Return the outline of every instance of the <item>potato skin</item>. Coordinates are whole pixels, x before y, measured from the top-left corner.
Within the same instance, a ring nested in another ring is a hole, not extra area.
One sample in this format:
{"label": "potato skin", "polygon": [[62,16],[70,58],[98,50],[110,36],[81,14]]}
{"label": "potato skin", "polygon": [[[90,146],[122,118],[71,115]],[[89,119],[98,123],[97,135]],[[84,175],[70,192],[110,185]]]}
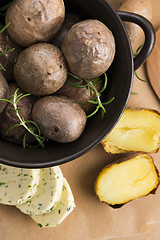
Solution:
{"label": "potato skin", "polygon": [[31,46],[26,49],[20,54],[14,67],[14,71],[15,79],[20,87],[26,92],[30,93],[37,96],[44,95],[48,95],[53,93],[59,89],[63,85],[67,78],[67,69],[66,65],[65,60],[60,50],[55,46],[51,44],[47,43],[38,43],[40,44],[35,44]]}
{"label": "potato skin", "polygon": [[73,25],[78,22],[80,21],[80,19],[78,15],[70,13],[66,13],[66,15],[63,23],[60,29],[59,30],[50,42],[59,48],[61,48],[64,38],[67,33],[72,26]]}
{"label": "potato skin", "polygon": [[[8,84],[6,80],[0,72],[0,99],[8,99],[9,95],[9,88]],[[5,108],[7,104],[8,103],[4,101],[0,101],[0,113],[2,113]]]}
{"label": "potato skin", "polygon": [[7,29],[10,36],[18,45],[26,47],[34,43],[39,42],[46,42],[50,40],[60,28],[64,20],[65,10],[64,4],[63,0],[57,0],[51,1],[45,0],[41,1],[37,0],[29,0],[25,1],[21,0],[15,0],[8,9],[6,14],[5,23],[11,22],[11,25]]}
{"label": "potato skin", "polygon": [[85,20],[73,25],[65,37],[62,46],[62,50],[64,54],[68,64],[70,71],[77,76],[84,79],[92,79],[97,77],[103,74],[110,66],[114,58],[115,52],[115,43],[114,38],[112,33],[104,24],[97,20]]}
{"label": "potato skin", "polygon": [[0,69],[0,73],[2,73],[2,74],[8,82],[13,81],[14,79],[14,73],[13,68],[14,70],[14,65],[16,62],[18,56],[22,50],[22,48],[13,42],[9,36],[7,32],[8,31],[4,31],[1,35],[0,33],[0,52],[3,52],[5,49],[10,50],[14,48],[15,48],[14,51],[11,52],[4,55],[0,55],[0,62],[5,69],[7,71],[5,71],[2,69]]}
{"label": "potato skin", "polygon": [[[90,103],[87,103],[88,101],[93,99],[95,95],[95,92],[91,93],[93,94],[91,96],[90,90],[88,87],[78,88],[68,83],[68,81],[72,83],[76,83],[77,84],[77,80],[71,76],[68,76],[68,77],[65,83],[56,93],[56,95],[60,95],[65,96],[72,99],[80,105],[83,110],[87,113],[89,113],[95,109],[95,105]],[[100,82],[96,84],[96,88],[99,92],[102,87],[102,82]],[[86,83],[86,82],[82,80],[82,81],[78,83],[78,85],[85,85]]]}
{"label": "potato skin", "polygon": [[[152,20],[152,11],[151,0],[125,0],[121,5],[118,10],[119,11],[123,11],[135,13],[141,15],[146,18],[150,21]],[[125,22],[124,23],[124,24],[129,36],[129,38],[131,42],[133,53],[136,53],[137,48],[143,44],[144,40],[144,34],[142,29],[137,25],[133,23]]]}
{"label": "potato skin", "polygon": [[62,96],[59,97],[55,96],[46,96],[37,101],[34,105],[32,113],[33,119],[38,125],[40,128],[42,132],[42,134],[51,140],[64,143],[69,142],[71,142],[77,139],[82,133],[84,129],[86,122],[86,117],[85,113],[77,103],[76,103],[72,100]]}
{"label": "potato skin", "polygon": [[[1,137],[2,137],[9,142],[11,142],[17,144],[22,144],[23,138],[23,137],[26,132],[25,128],[21,126],[16,127],[13,129],[6,135],[8,128],[14,125],[19,123],[19,120],[14,111],[11,111],[11,109],[15,108],[10,103],[8,103],[4,111],[0,115],[0,133]],[[19,110],[20,116],[24,116],[22,117],[26,120],[31,120],[31,114],[33,103],[35,102],[36,98],[32,96],[28,96],[23,98],[19,101],[17,106],[23,110]],[[12,98],[14,93],[18,87],[16,83],[10,83],[9,86],[9,99]],[[35,141],[35,139],[29,134],[27,134],[27,138],[26,139],[27,143],[31,143]],[[18,94],[23,93],[24,95],[24,93],[20,88],[18,91]]]}

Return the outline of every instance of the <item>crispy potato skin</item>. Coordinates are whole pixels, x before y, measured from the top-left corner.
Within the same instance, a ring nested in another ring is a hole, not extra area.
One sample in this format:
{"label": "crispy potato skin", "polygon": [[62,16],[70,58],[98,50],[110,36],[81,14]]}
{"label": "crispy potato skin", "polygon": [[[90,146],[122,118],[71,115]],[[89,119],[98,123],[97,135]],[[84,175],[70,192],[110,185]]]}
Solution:
{"label": "crispy potato skin", "polygon": [[[154,163],[153,158],[149,154],[143,153],[136,153],[122,158],[121,158],[114,162],[108,165],[104,168],[102,170],[97,177],[95,182],[94,189],[100,201],[104,202],[113,207],[121,207],[126,203],[140,197],[143,197],[151,193],[155,193],[158,187],[160,182],[159,173]],[[107,186],[109,192],[101,190],[100,187],[100,182],[105,175],[106,181],[101,186],[105,186],[105,185],[113,183],[112,189]],[[117,194],[115,187],[116,186],[118,192],[120,189],[120,193]],[[112,170],[113,175],[107,175],[111,173]],[[110,181],[107,181],[108,176],[109,176]],[[120,172],[117,168],[121,167]],[[148,180],[144,180],[148,177],[149,176]],[[113,194],[112,199],[111,196],[112,192]]]}
{"label": "crispy potato skin", "polygon": [[65,82],[67,78],[67,73],[68,73],[65,61],[61,51],[55,46],[51,44],[45,43],[38,43],[40,44],[35,44],[31,46],[26,49],[20,54],[14,67],[14,73],[17,83],[23,90],[36,96],[47,95],[51,94],[58,90]]}
{"label": "crispy potato skin", "polygon": [[103,74],[110,66],[114,58],[115,52],[115,43],[114,38],[112,33],[104,24],[97,20],[85,20],[73,25],[65,37],[62,46],[62,50],[64,54],[71,72],[81,78],[86,79],[92,79],[97,77]]}
{"label": "crispy potato skin", "polygon": [[77,103],[76,103],[72,100],[62,96],[61,97],[53,96],[46,96],[37,101],[34,105],[32,113],[33,117],[33,120],[37,123],[41,130],[44,136],[54,141],[66,143],[64,142],[71,142],[77,139],[82,133],[84,129],[86,122],[86,117],[85,113]]}
{"label": "crispy potato skin", "polygon": [[[6,80],[0,72],[0,99],[8,99],[9,95],[9,88],[8,84]],[[0,113],[2,113],[5,108],[7,104],[8,103],[4,101],[0,101]]]}
{"label": "crispy potato skin", "polygon": [[[159,133],[160,125],[160,113],[154,110],[148,109],[126,109],[123,114],[121,118],[117,124],[111,132],[101,143],[104,148],[105,151],[109,153],[116,154],[128,152],[143,152],[154,153],[159,151],[160,145],[160,131]],[[135,145],[137,147],[132,147]],[[119,137],[119,141],[118,143],[118,139]],[[147,144],[146,146],[143,144]]]}
{"label": "crispy potato skin", "polygon": [[[146,18],[150,21],[152,20],[152,13],[151,0],[125,0],[121,5],[118,10],[119,11],[123,11],[135,13],[141,15]],[[141,45],[143,44],[144,40],[144,34],[142,29],[137,25],[133,23],[125,22],[124,23],[125,27],[128,33],[131,43],[133,51],[133,53],[136,53],[136,49]]]}
{"label": "crispy potato skin", "polygon": [[34,43],[39,42],[48,42],[55,34],[60,28],[64,20],[65,13],[65,9],[63,0],[57,0],[51,1],[45,0],[41,1],[37,0],[29,0],[25,1],[21,0],[15,0],[11,5],[7,11],[5,20],[6,24],[11,21],[11,25],[7,29],[8,32],[13,41],[17,43],[18,45],[26,47]]}
{"label": "crispy potato skin", "polygon": [[9,50],[13,49],[14,47],[14,51],[11,52],[4,55],[0,55],[0,62],[5,69],[6,71],[0,68],[0,73],[2,73],[2,74],[8,82],[13,81],[14,79],[14,75],[13,68],[14,70],[14,65],[16,62],[18,56],[22,50],[22,48],[13,42],[9,36],[7,32],[8,31],[4,31],[4,32],[0,34],[0,52],[4,52],[6,49]]}
{"label": "crispy potato skin", "polygon": [[[6,134],[8,128],[14,125],[19,123],[19,120],[14,111],[12,111],[10,110],[14,108],[9,102],[1,115],[0,113],[0,135],[6,140],[13,143],[18,144],[22,144],[23,138],[23,137],[26,132],[25,128],[21,126],[16,127],[10,131],[9,131],[7,135]],[[32,115],[31,115],[33,103],[35,102],[36,98],[32,96],[28,96],[26,97],[21,99],[18,103],[17,107],[22,109],[20,110],[19,111],[21,117],[22,117],[26,120],[30,120],[32,119]],[[13,98],[14,93],[18,87],[16,83],[10,83],[9,86],[9,99],[12,98]],[[34,142],[35,138],[34,140],[31,135],[27,134],[27,143],[31,143]],[[23,93],[24,95],[24,93],[20,88],[18,91],[18,94]]]}
{"label": "crispy potato skin", "polygon": [[[92,100],[94,98],[95,94],[95,92],[91,93],[93,94],[91,96],[90,90],[88,87],[78,88],[68,83],[68,82],[75,83],[76,83],[77,85],[77,80],[71,76],[68,76],[67,80],[63,86],[56,92],[56,95],[60,95],[65,96],[72,99],[80,105],[83,110],[87,113],[89,113],[95,109],[95,105],[93,104],[87,103],[88,100]],[[102,82],[100,82],[96,84],[96,88],[99,92],[101,90],[102,86]],[[86,82],[82,80],[80,83],[79,81],[78,85],[85,85],[86,83]]]}

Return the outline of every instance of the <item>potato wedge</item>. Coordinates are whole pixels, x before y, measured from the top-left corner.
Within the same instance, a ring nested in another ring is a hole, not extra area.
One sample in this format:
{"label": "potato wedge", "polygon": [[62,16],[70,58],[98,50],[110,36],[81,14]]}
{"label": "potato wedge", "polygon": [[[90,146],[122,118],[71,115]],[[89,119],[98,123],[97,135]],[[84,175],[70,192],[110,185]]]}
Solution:
{"label": "potato wedge", "polygon": [[153,110],[139,109],[126,109],[123,114],[121,118],[117,124],[107,137],[101,142],[106,152],[114,154],[128,152],[128,151],[141,152],[153,153],[158,151],[160,147],[160,114],[157,112]]}
{"label": "potato wedge", "polygon": [[102,170],[96,180],[95,185],[95,191],[100,200],[109,204],[110,205],[123,204],[135,199],[141,197],[145,196],[158,187],[159,181],[159,176],[151,156],[147,154],[140,154],[125,160],[120,160],[108,166]]}

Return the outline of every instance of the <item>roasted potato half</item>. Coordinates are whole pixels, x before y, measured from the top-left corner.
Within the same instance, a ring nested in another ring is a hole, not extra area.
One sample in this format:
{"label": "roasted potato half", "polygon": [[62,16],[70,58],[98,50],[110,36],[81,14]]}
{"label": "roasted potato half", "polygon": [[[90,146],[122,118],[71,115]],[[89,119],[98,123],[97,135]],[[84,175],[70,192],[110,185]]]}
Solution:
{"label": "roasted potato half", "polygon": [[100,173],[96,180],[95,185],[95,191],[100,200],[107,203],[111,205],[123,204],[135,199],[141,197],[145,196],[158,187],[159,182],[159,178],[158,173],[151,156],[147,154],[140,154],[125,160],[120,160],[104,168]]}
{"label": "roasted potato half", "polygon": [[157,112],[153,110],[141,109],[126,109],[123,114],[121,118],[117,124],[114,128],[105,139],[101,142],[106,152],[115,154],[120,153],[122,153],[130,151],[146,152],[151,153],[156,152],[159,150],[160,146],[160,114]]}

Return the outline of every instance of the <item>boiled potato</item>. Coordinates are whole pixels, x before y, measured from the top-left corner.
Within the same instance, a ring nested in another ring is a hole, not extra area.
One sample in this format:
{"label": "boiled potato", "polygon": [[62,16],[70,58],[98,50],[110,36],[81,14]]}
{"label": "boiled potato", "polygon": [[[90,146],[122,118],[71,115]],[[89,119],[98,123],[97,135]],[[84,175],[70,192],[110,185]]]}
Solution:
{"label": "boiled potato", "polygon": [[14,79],[14,73],[13,68],[14,70],[14,65],[16,62],[18,56],[22,50],[22,48],[13,42],[9,36],[7,32],[8,31],[4,31],[4,32],[0,34],[0,52],[5,52],[3,51],[14,49],[14,50],[8,53],[1,55],[0,56],[0,63],[1,63],[3,67],[6,71],[0,68],[0,73],[2,73],[2,74],[8,82],[13,81]]}
{"label": "boiled potato", "polygon": [[62,51],[64,54],[68,64],[70,71],[75,75],[81,78],[86,79],[93,79],[103,74],[110,66],[114,58],[115,52],[115,41],[112,32],[101,22],[97,20],[88,19],[90,20],[85,20],[77,23],[72,26],[66,35],[63,42],[62,47]]}
{"label": "boiled potato", "polygon": [[102,170],[96,180],[95,185],[95,189],[96,193],[100,200],[107,203],[111,205],[123,204],[135,199],[141,197],[145,196],[158,187],[159,181],[159,176],[151,156],[147,154],[140,154],[129,159],[121,160],[107,166]]}
{"label": "boiled potato", "polygon": [[60,48],[61,48],[64,38],[67,33],[72,26],[73,25],[78,22],[80,21],[80,17],[78,15],[70,13],[66,13],[64,21],[60,29],[59,30],[51,40],[50,42],[54,45]]}
{"label": "boiled potato", "polygon": [[86,121],[86,115],[82,108],[76,103],[72,100],[66,97],[62,96],[56,97],[58,96],[47,96],[40,99],[34,104],[32,113],[33,119],[37,124],[41,130],[43,135],[47,137],[49,139],[54,141],[66,143],[67,142],[71,142],[79,138],[83,131],[85,127]]}
{"label": "boiled potato", "polygon": [[[84,88],[78,87],[73,86],[69,83],[78,84],[79,86],[86,85],[86,82],[83,80],[82,80],[77,83],[77,81],[74,77],[70,76],[69,75],[65,83],[56,93],[56,95],[60,95],[65,96],[72,99],[80,105],[83,110],[87,113],[89,113],[95,109],[95,105],[91,103],[88,103],[88,100],[93,100],[95,96],[95,92],[94,92],[91,94],[89,87],[82,87]],[[95,85],[95,86],[98,92],[99,91],[102,89],[102,81],[98,81]]]}
{"label": "boiled potato", "polygon": [[55,46],[51,44],[47,43],[39,43],[31,46],[21,52],[14,67],[14,71],[15,79],[17,83],[25,92],[30,93],[37,96],[44,95],[48,95],[53,93],[63,86],[67,78],[67,73],[68,73],[65,61],[61,51]]}
{"label": "boiled potato", "polygon": [[[125,0],[121,5],[118,10],[119,11],[123,11],[135,13],[140,15],[146,18],[150,21],[152,20],[152,11],[151,0]],[[144,34],[142,29],[137,25],[133,23],[128,22],[124,22],[124,25],[127,31],[131,42],[133,53],[136,53],[137,48],[143,44],[144,42]]]}
{"label": "boiled potato", "polygon": [[[15,112],[16,111],[13,111],[14,108],[12,104],[10,103],[8,103],[6,107],[2,113],[0,115],[0,133],[1,137],[2,137],[9,142],[11,142],[17,144],[22,144],[24,135],[27,133],[27,132],[23,126],[19,126],[14,128],[7,133],[7,131],[8,129],[16,124],[19,124],[20,122]],[[33,103],[35,102],[36,98],[32,96],[28,96],[23,98],[18,102],[17,107],[17,108],[21,109],[19,111],[20,116],[24,118],[25,122],[27,120],[32,120],[31,111],[32,111]],[[16,83],[10,83],[9,86],[9,95],[8,99],[12,99],[15,92],[18,87]],[[26,139],[26,140],[27,143],[31,143],[35,141],[35,137],[34,139],[28,132]],[[24,93],[20,88],[18,91],[18,94],[24,94]]]}
{"label": "boiled potato", "polygon": [[7,11],[5,19],[7,25],[10,21],[11,23],[7,30],[10,36],[14,42],[21,46],[27,47],[34,43],[39,42],[46,42],[50,40],[60,28],[64,20],[65,13],[65,9],[63,0],[57,0],[51,1],[45,0],[41,1],[37,0],[26,0],[28,1],[20,0],[15,0],[10,6]]}
{"label": "boiled potato", "polygon": [[[8,84],[6,80],[0,72],[0,99],[8,99],[9,95],[9,88]],[[4,101],[0,101],[0,113],[2,113],[5,108],[7,104],[8,103]]]}
{"label": "boiled potato", "polygon": [[131,151],[136,151],[152,153],[158,151],[160,147],[160,114],[157,112],[153,110],[142,109],[126,109],[123,114],[121,118],[117,124],[114,128],[109,134],[102,142],[102,144],[106,152],[113,153],[113,154],[126,152]]}

